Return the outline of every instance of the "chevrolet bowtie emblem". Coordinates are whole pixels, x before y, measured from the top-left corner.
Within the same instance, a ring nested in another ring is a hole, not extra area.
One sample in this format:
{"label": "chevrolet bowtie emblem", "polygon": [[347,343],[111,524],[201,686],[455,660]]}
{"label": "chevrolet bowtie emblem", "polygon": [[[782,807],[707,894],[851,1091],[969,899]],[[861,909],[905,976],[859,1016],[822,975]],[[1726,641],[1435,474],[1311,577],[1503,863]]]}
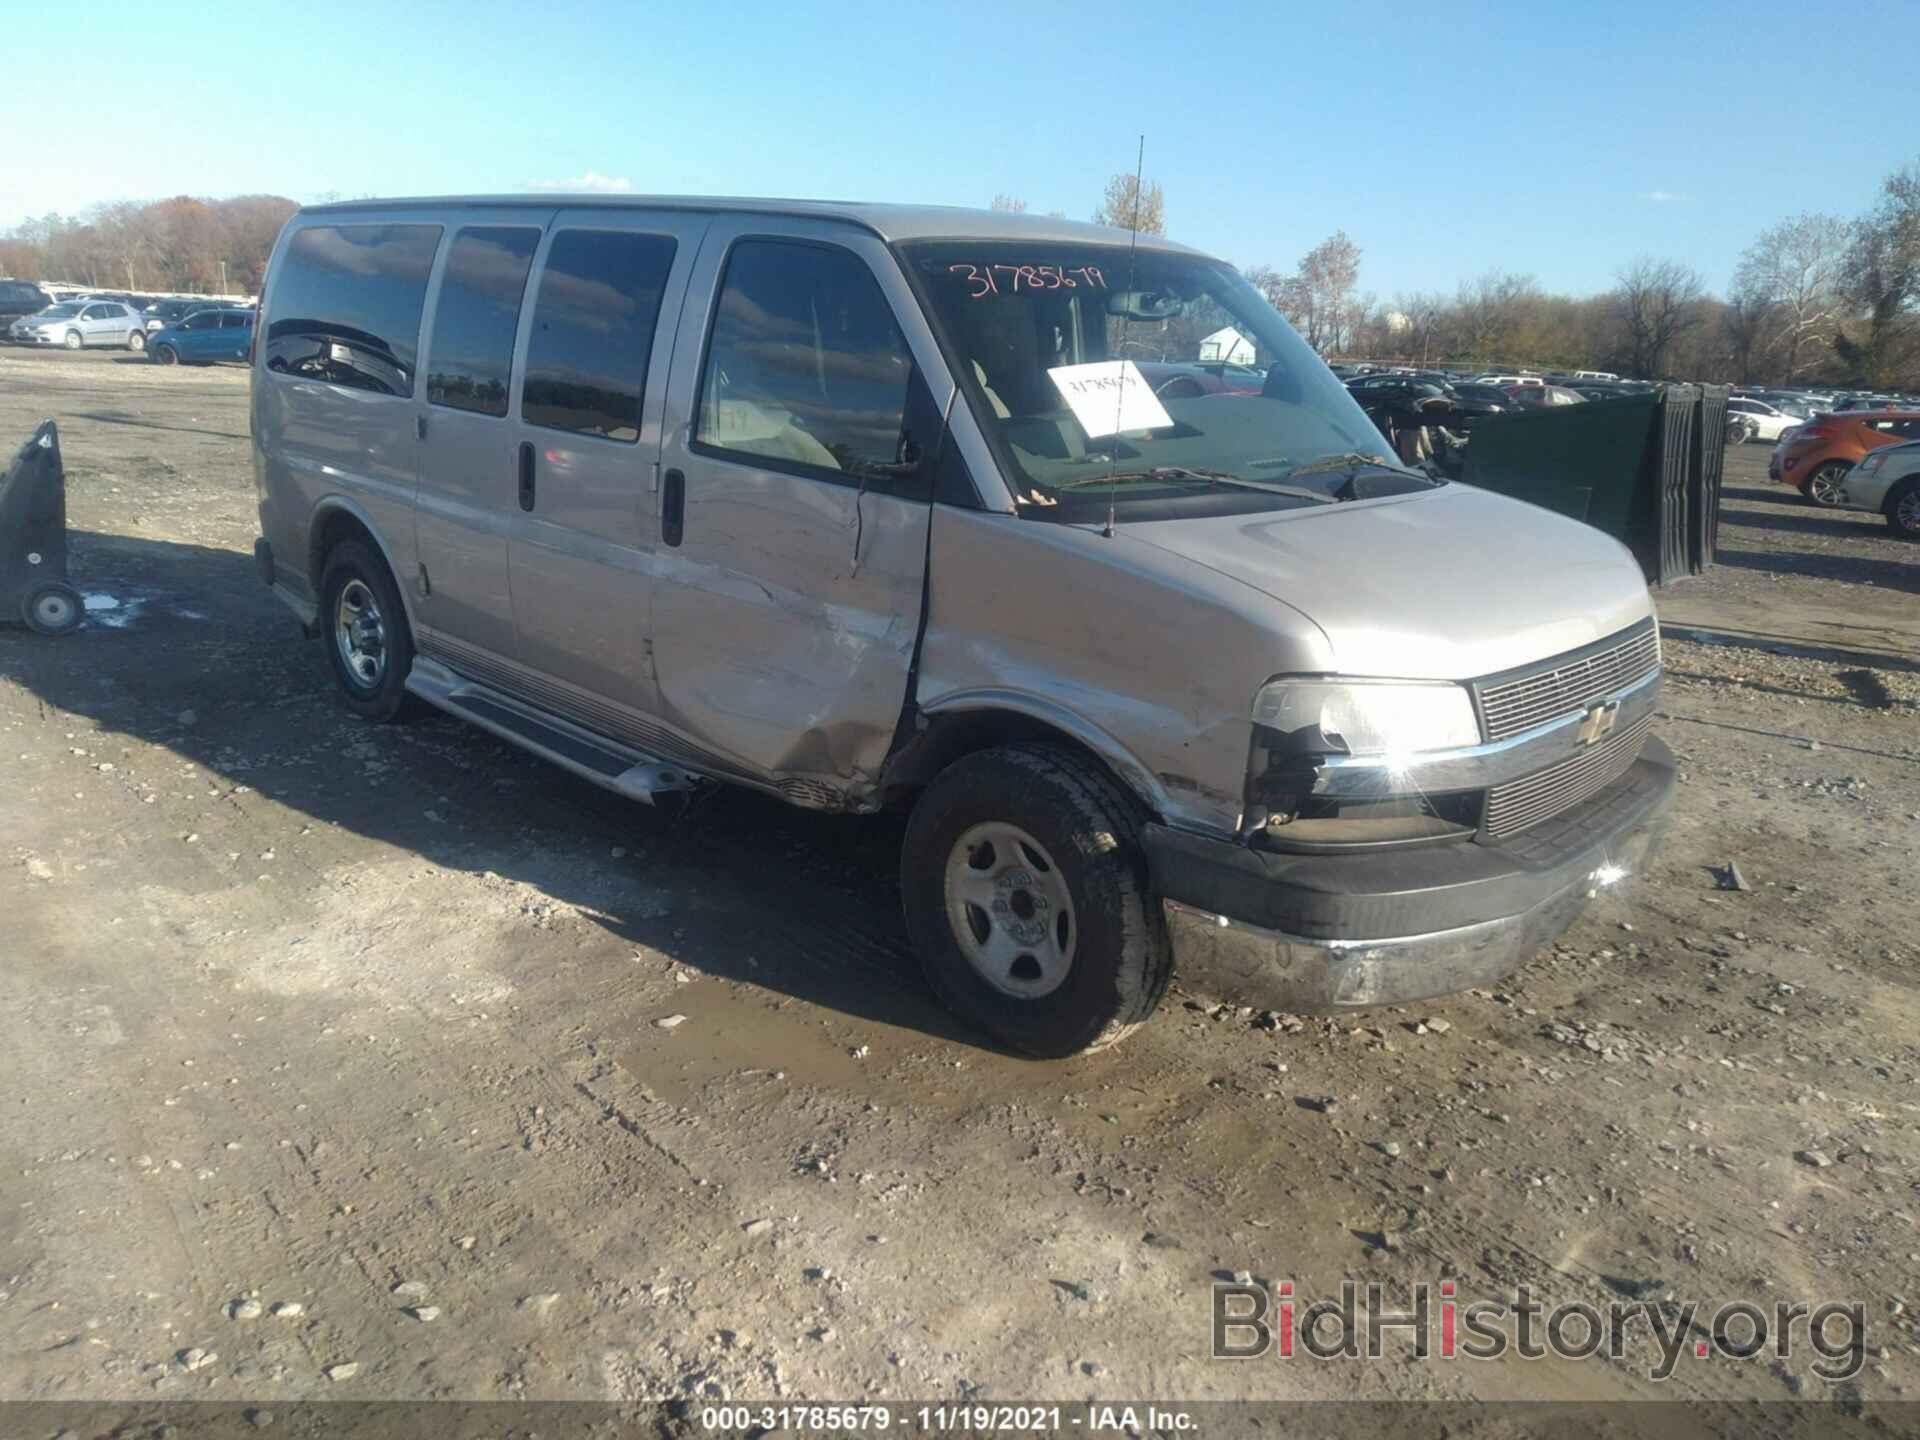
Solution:
{"label": "chevrolet bowtie emblem", "polygon": [[1578,727],[1577,738],[1580,745],[1593,745],[1605,737],[1613,730],[1617,717],[1619,706],[1617,701],[1593,707],[1586,713]]}

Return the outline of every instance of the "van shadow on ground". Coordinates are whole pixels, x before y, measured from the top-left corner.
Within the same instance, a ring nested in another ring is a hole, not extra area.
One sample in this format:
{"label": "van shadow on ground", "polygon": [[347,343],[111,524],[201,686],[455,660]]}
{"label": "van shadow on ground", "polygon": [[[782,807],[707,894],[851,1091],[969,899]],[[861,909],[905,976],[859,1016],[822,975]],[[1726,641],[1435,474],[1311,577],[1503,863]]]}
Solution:
{"label": "van shadow on ground", "polygon": [[76,532],[70,536],[73,582],[90,599],[90,624],[75,635],[52,641],[13,626],[0,628],[0,670],[50,706],[88,717],[103,728],[172,751],[305,816],[449,867],[521,880],[626,940],[706,971],[866,1019],[976,1045],[988,1042],[947,1015],[927,993],[907,945],[897,889],[898,818],[839,818],[799,811],[750,792],[724,788],[679,820],[612,795],[436,711],[397,727],[366,725],[341,705],[319,644],[302,639],[290,613],[258,583],[249,555],[189,544]]}

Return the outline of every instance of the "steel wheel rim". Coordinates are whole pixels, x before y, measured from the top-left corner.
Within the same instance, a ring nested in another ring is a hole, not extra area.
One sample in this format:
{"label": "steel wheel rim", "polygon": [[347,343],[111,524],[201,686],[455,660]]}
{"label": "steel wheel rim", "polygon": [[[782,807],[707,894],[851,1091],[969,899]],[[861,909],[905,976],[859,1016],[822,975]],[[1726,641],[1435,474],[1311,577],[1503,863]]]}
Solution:
{"label": "steel wheel rim", "polygon": [[65,595],[57,592],[50,592],[36,597],[33,603],[34,615],[41,625],[50,630],[64,629],[75,621],[77,610],[72,600]]}
{"label": "steel wheel rim", "polygon": [[145,336],[138,332],[134,332],[129,337],[129,348],[136,352],[145,351]]}
{"label": "steel wheel rim", "polygon": [[1920,532],[1920,489],[1911,489],[1900,497],[1894,511],[1896,523],[1902,528],[1910,532]]}
{"label": "steel wheel rim", "polygon": [[1061,987],[1071,970],[1078,937],[1077,917],[1065,878],[1050,853],[1028,833],[1006,822],[987,822],[970,827],[956,841],[945,868],[944,892],[950,927],[960,949],[979,976],[999,992],[1020,999],[1040,999]]}
{"label": "steel wheel rim", "polygon": [[360,685],[368,689],[377,689],[384,676],[387,658],[384,620],[376,598],[364,581],[354,577],[342,587],[336,606],[335,637],[337,650],[348,671]]}
{"label": "steel wheel rim", "polygon": [[1810,476],[1808,482],[1809,494],[1816,504],[1824,506],[1832,506],[1838,504],[1839,490],[1839,477],[1824,468]]}

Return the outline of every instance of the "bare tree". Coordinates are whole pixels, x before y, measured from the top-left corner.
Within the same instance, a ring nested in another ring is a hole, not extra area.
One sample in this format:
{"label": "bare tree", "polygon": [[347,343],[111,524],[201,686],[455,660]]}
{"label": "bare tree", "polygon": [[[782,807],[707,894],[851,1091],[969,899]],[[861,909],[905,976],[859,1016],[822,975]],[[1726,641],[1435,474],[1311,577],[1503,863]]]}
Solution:
{"label": "bare tree", "polygon": [[1137,228],[1140,234],[1165,235],[1164,198],[1159,182],[1138,183],[1132,173],[1115,174],[1108,182],[1102,202],[1092,215],[1093,223],[1129,230]]}
{"label": "bare tree", "polygon": [[1390,310],[1404,320],[1402,333],[1407,342],[1408,359],[1416,358],[1423,367],[1431,362],[1434,336],[1446,307],[1442,296],[1427,292],[1402,293],[1394,298]]}
{"label": "bare tree", "polygon": [[1733,379],[1744,385],[1756,380],[1757,364],[1763,352],[1779,339],[1781,306],[1757,287],[1749,287],[1735,292],[1720,310],[1720,329],[1726,348]]}
{"label": "bare tree", "polygon": [[1840,290],[1852,227],[1836,216],[1809,213],[1785,219],[1761,233],[1743,255],[1733,279],[1733,298],[1747,316],[1757,309],[1775,314],[1779,323],[1764,347],[1779,356],[1778,373],[1790,379],[1827,354],[1838,325],[1842,301]]}
{"label": "bare tree", "polygon": [[1470,357],[1478,363],[1515,363],[1532,357],[1523,353],[1530,345],[1525,333],[1542,293],[1533,277],[1506,272],[1492,271],[1460,286],[1456,302],[1462,341]]}
{"label": "bare tree", "polygon": [[1700,274],[1682,262],[1642,256],[1620,272],[1612,300],[1624,332],[1634,374],[1654,380],[1661,377],[1675,340],[1702,319],[1696,303],[1704,292]]}
{"label": "bare tree", "polygon": [[1885,178],[1880,204],[1856,228],[1854,241],[1848,252],[1843,291],[1864,320],[1864,332],[1857,337],[1843,334],[1836,338],[1836,349],[1852,369],[1872,384],[1889,384],[1920,367],[1920,321],[1912,312],[1920,302],[1920,161]]}
{"label": "bare tree", "polygon": [[1277,305],[1313,348],[1324,353],[1337,348],[1350,335],[1353,327],[1353,292],[1357,281],[1361,250],[1343,231],[1339,231],[1303,256],[1294,274],[1279,283]]}
{"label": "bare tree", "polygon": [[996,194],[991,201],[990,207],[991,211],[1017,214],[1027,212],[1027,202],[1022,198],[1006,194]]}

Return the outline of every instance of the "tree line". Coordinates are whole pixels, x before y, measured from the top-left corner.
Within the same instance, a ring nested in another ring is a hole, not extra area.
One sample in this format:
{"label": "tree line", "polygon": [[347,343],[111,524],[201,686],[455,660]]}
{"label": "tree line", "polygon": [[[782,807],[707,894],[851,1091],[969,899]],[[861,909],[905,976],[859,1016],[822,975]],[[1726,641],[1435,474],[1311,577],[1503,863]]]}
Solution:
{"label": "tree line", "polygon": [[19,279],[62,282],[145,293],[257,294],[271,247],[296,204],[285,197],[261,194],[209,200],[184,195],[151,202],[122,202],[98,206],[77,218],[53,214],[25,221],[0,236],[0,274]]}
{"label": "tree line", "polygon": [[[1342,230],[1310,249],[1289,271],[1256,264],[1243,272],[1315,349],[1330,357],[1417,364],[1604,370],[1640,378],[1790,385],[1820,383],[1920,390],[1920,160],[1884,178],[1875,206],[1857,218],[1811,212],[1783,219],[1759,234],[1742,254],[1726,296],[1711,295],[1698,271],[1682,260],[1644,255],[1623,266],[1610,289],[1588,297],[1549,293],[1530,275],[1496,268],[1445,291],[1404,292],[1385,299],[1360,288],[1362,248]],[[1161,185],[1115,175],[1091,218],[1101,224],[1165,234],[1165,205]],[[995,209],[1025,210],[1024,200],[996,196]]]}
{"label": "tree line", "polygon": [[[1255,264],[1244,274],[1321,354],[1336,357],[1405,363],[1604,370],[1640,377],[1783,384],[1818,383],[1920,389],[1920,160],[1885,177],[1875,206],[1857,218],[1810,212],[1783,219],[1757,236],[1742,256],[1725,297],[1709,294],[1700,273],[1682,260],[1645,255],[1623,266],[1610,289],[1588,297],[1549,293],[1530,275],[1496,268],[1446,291],[1413,291],[1384,298],[1361,290],[1362,247],[1341,230],[1311,249],[1289,270]],[[273,241],[296,204],[283,196],[255,195],[213,199],[184,196],[102,205],[77,218],[52,214],[23,222],[0,236],[0,275],[137,291],[256,294]],[[1159,182],[1112,176],[1093,220],[1158,236],[1166,230],[1165,195]],[[993,209],[1024,212],[1024,199],[998,194]]]}

